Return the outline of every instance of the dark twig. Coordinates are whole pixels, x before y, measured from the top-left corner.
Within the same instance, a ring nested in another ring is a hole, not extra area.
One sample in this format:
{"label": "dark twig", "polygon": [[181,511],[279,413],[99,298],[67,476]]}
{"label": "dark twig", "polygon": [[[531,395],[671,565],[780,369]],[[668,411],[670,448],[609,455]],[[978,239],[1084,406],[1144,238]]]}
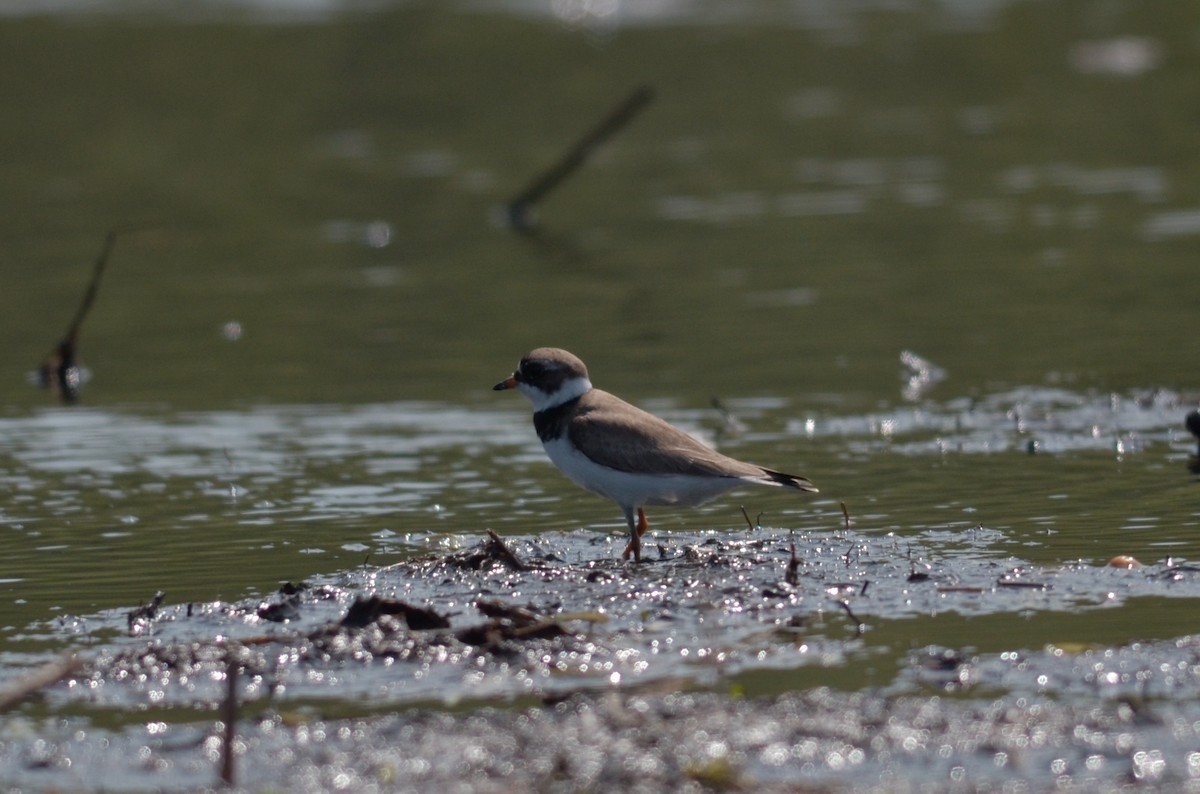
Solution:
{"label": "dark twig", "polygon": [[847,600],[842,599],[837,602],[856,625],[856,635],[861,635],[864,631],[864,624],[853,612]]}
{"label": "dark twig", "polygon": [[1028,581],[1019,581],[1001,577],[996,583],[998,587],[1018,589],[1044,590],[1052,588],[1050,584]]}
{"label": "dark twig", "polygon": [[127,625],[131,634],[135,634],[146,628],[156,619],[158,610],[165,599],[165,592],[157,591],[149,604],[143,604],[127,613]]}
{"label": "dark twig", "polygon": [[50,390],[65,403],[70,404],[76,401],[85,374],[78,362],[77,346],[83,322],[95,303],[101,281],[118,237],[152,228],[145,225],[138,224],[112,228],[107,232],[99,254],[93,266],[92,274],[84,295],[66,332],[60,342],[46,357],[35,374],[37,383]]}
{"label": "dark twig", "polygon": [[932,577],[928,571],[919,571],[917,562],[913,557],[911,545],[907,549],[907,558],[910,564],[910,573],[906,580],[910,582],[920,582],[929,580]]}
{"label": "dark twig", "polygon": [[487,533],[492,543],[493,552],[504,562],[516,571],[525,571],[529,570],[529,566],[520,560],[515,553],[510,550],[501,537],[492,530],[488,528]]}
{"label": "dark twig", "polygon": [[118,230],[112,229],[107,233],[99,255],[94,264],[91,278],[82,300],[64,336],[43,361],[38,370],[38,384],[49,389],[65,403],[73,403],[77,399],[82,377],[77,360],[77,343],[81,327],[97,296],[100,282],[116,241]]}
{"label": "dark twig", "polygon": [[537,225],[532,211],[536,204],[582,165],[595,149],[629,122],[653,97],[653,91],[647,86],[641,86],[635,90],[596,125],[586,133],[553,165],[537,177],[506,204],[506,214],[509,225],[517,230],[528,230]]}
{"label": "dark twig", "polygon": [[739,506],[741,512],[751,532],[755,531],[755,525],[751,521],[747,512],[744,506]]}
{"label": "dark twig", "polygon": [[840,502],[841,509],[844,517],[844,528],[849,531],[851,524],[851,522],[849,514],[848,509],[844,501]]}
{"label": "dark twig", "polygon": [[222,786],[231,788],[235,785],[234,756],[234,743],[236,735],[236,722],[238,717],[237,684],[240,666],[235,659],[233,648],[226,648],[226,676],[227,680],[226,695],[223,710],[224,728],[222,742],[222,760],[220,780]]}
{"label": "dark twig", "polygon": [[66,338],[74,341],[77,337],[82,323],[93,304],[98,293],[99,285],[117,238],[118,229],[110,229],[106,235],[101,251],[94,264],[92,276],[81,303],[67,331]]}
{"label": "dark twig", "polygon": [[790,556],[785,577],[785,581],[790,585],[796,585],[798,582],[798,570],[800,563],[799,559],[796,554],[795,544],[793,543],[790,550]]}

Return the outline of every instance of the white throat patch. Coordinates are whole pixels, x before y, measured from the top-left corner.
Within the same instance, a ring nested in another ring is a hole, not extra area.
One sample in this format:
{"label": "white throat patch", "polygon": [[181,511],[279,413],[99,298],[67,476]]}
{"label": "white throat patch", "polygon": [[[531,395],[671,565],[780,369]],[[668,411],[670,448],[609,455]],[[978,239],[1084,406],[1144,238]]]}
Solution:
{"label": "white throat patch", "polygon": [[517,384],[517,388],[533,403],[534,412],[538,412],[553,408],[580,397],[593,388],[589,379],[582,377],[576,377],[563,382],[559,388],[549,395],[537,387],[523,382]]}

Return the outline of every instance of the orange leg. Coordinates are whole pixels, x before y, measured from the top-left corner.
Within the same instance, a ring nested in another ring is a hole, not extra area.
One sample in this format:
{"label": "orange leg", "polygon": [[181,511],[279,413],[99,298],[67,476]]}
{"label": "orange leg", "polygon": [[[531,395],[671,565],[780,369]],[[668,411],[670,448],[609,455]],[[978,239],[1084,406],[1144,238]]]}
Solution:
{"label": "orange leg", "polygon": [[624,550],[622,555],[623,559],[628,559],[632,552],[635,562],[640,562],[640,558],[641,544],[640,539],[649,526],[643,508],[638,508],[637,514],[638,520],[636,526],[631,534],[631,540]]}

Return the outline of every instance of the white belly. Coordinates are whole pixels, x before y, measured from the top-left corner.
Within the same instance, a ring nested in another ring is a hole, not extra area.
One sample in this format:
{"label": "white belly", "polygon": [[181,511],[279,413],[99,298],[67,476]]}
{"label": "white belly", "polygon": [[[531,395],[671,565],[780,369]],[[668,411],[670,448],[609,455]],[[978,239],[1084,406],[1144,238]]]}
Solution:
{"label": "white belly", "polygon": [[551,461],[571,480],[588,491],[609,499],[624,507],[639,507],[647,505],[698,505],[743,484],[747,481],[732,477],[703,477],[683,475],[658,475],[629,473],[598,465],[573,448],[564,437],[543,443],[544,448]]}

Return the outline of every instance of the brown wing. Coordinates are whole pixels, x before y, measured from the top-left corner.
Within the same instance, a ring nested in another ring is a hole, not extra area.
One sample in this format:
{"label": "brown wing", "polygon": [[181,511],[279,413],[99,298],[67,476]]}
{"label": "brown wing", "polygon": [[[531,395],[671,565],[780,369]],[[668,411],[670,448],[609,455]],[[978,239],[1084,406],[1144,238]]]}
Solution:
{"label": "brown wing", "polygon": [[603,391],[593,389],[582,397],[569,431],[571,442],[595,462],[620,471],[707,476],[748,477],[764,477],[764,470],[760,467],[732,459],[713,450],[678,428]]}

